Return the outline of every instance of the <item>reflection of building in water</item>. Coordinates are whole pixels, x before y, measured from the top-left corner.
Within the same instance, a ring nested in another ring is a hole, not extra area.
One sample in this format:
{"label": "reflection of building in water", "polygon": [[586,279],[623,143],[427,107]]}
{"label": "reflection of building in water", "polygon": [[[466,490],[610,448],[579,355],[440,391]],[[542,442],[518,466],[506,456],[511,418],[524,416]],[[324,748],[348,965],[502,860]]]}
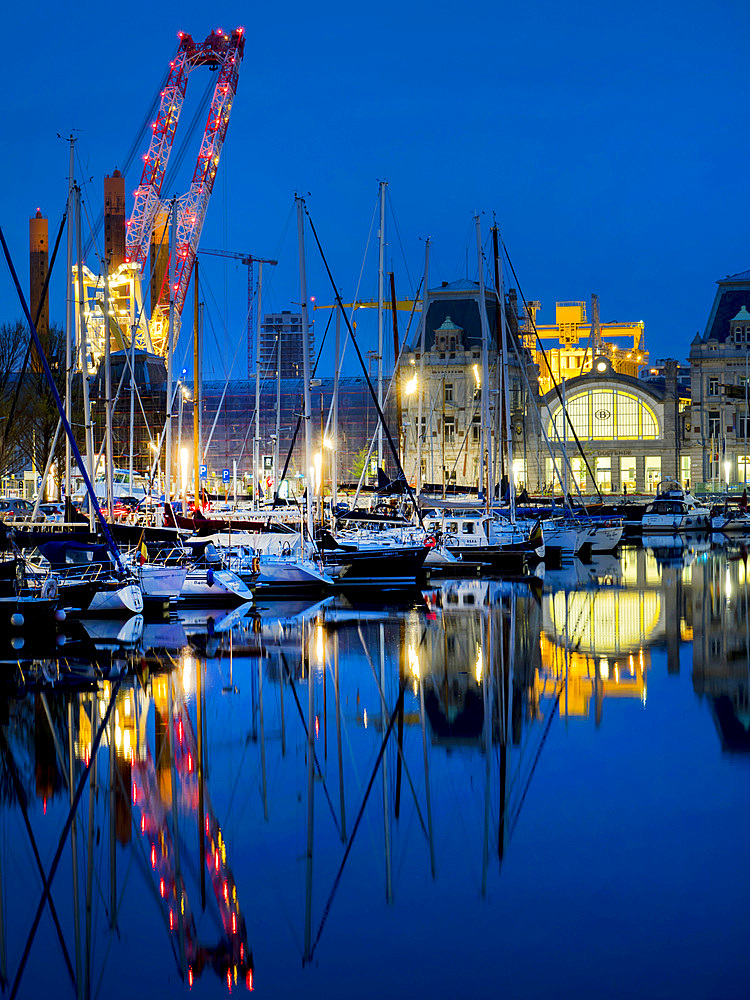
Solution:
{"label": "reflection of building in water", "polygon": [[[432,599],[440,614],[407,636],[409,665],[414,675],[423,672],[426,708],[434,742],[446,744],[477,743],[484,738],[488,682],[491,692],[493,735],[500,738],[500,723],[496,709],[505,696],[511,698],[512,740],[518,743],[530,686],[538,660],[539,605],[526,585],[485,581],[455,581],[434,592]],[[512,681],[512,691],[507,690],[509,677]]]}
{"label": "reflection of building in water", "polygon": [[624,549],[620,557],[620,573],[609,567],[606,578],[593,579],[591,589],[562,590],[543,596],[542,668],[535,684],[539,692],[548,695],[562,684],[559,711],[566,716],[588,716],[593,699],[597,724],[601,719],[603,702],[606,697],[631,697],[646,701],[646,676],[650,667],[650,647],[666,644],[669,670],[679,670],[679,645],[689,630],[689,607],[686,601],[682,571],[676,567],[660,565],[652,553],[645,549]]}
{"label": "reflection of building in water", "polygon": [[723,553],[709,556],[698,562],[694,568],[693,610],[694,630],[693,653],[693,687],[697,694],[708,699],[724,750],[750,751],[750,622],[748,618],[748,567],[742,559],[728,560]]}

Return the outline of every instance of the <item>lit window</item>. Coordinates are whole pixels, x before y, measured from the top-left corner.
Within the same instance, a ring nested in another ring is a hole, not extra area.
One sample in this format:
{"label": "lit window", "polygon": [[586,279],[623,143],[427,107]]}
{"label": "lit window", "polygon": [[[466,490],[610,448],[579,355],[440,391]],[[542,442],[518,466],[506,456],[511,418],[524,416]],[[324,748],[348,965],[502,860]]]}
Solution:
{"label": "lit window", "polygon": [[[633,440],[656,439],[661,435],[656,415],[644,401],[633,394],[618,389],[588,390],[568,398],[567,405],[568,416],[578,437],[584,440]],[[549,425],[549,434],[554,438],[562,439],[564,426],[563,406],[558,406]]]}

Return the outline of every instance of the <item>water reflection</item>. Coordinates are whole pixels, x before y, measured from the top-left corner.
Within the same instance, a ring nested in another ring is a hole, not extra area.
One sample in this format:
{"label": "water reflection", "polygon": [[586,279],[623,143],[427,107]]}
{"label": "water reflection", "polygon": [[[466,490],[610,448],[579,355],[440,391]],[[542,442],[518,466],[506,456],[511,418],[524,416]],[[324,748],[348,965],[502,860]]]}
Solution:
{"label": "water reflection", "polygon": [[[304,988],[307,976],[336,993],[336,964],[344,939],[363,962],[371,962],[387,943],[421,919],[443,934],[451,922],[415,886],[446,884],[449,899],[467,883],[476,886],[477,899],[490,901],[524,831],[523,812],[545,790],[551,832],[566,795],[540,776],[564,748],[564,733],[607,726],[610,711],[648,712],[655,682],[660,699],[670,696],[659,676],[685,677],[710,713],[724,751],[750,751],[750,629],[746,554],[700,540],[680,547],[651,544],[546,574],[543,581],[446,581],[426,592],[391,593],[375,603],[354,605],[342,599],[277,603],[220,615],[197,611],[168,622],[87,623],[71,628],[64,648],[40,657],[5,661],[0,739],[0,786],[3,838],[0,860],[0,977],[8,995],[34,996],[65,981],[74,996],[114,995],[113,978],[123,977],[144,996],[161,994],[175,978],[216,995],[255,987],[255,955],[268,993]],[[378,899],[389,908],[366,922]],[[359,935],[352,939],[353,912],[359,912]]]}

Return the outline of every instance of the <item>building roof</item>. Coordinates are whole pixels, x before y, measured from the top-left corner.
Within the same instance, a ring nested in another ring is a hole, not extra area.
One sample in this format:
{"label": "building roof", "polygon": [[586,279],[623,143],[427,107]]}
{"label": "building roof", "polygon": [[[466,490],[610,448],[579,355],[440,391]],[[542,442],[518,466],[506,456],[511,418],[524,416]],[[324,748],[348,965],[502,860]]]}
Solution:
{"label": "building roof", "polygon": [[738,321],[742,322],[746,321],[750,321],[750,314],[747,310],[744,303],[737,315],[732,318],[732,322]]}
{"label": "building roof", "polygon": [[718,287],[703,337],[701,342],[705,343],[712,339],[723,344],[728,338],[730,331],[729,327],[732,320],[746,303],[750,302],[750,270],[729,276],[716,282]]}
{"label": "building roof", "polygon": [[451,317],[447,316],[441,326],[436,329],[445,332],[463,332],[461,327],[454,323]]}

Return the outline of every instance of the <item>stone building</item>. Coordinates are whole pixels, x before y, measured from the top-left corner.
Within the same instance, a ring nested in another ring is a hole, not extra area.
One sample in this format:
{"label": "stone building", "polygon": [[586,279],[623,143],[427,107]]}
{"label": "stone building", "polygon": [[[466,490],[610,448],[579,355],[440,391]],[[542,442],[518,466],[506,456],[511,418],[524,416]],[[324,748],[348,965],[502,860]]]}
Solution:
{"label": "stone building", "polygon": [[[659,483],[666,477],[689,479],[690,465],[683,453],[682,412],[689,406],[677,384],[677,361],[666,361],[664,380],[646,383],[636,378],[615,372],[608,357],[597,357],[590,373],[564,382],[564,392],[549,391],[541,400],[543,433],[535,440],[527,438],[525,462],[527,482],[532,489],[551,488],[554,480],[555,493],[561,491],[560,477],[570,493],[593,494],[655,492]],[[566,453],[568,457],[567,478],[563,457]],[[560,472],[554,472],[553,455]]]}
{"label": "stone building", "polygon": [[[403,411],[403,464],[407,479],[416,482],[418,446],[417,441],[421,397],[421,483],[439,489],[452,486],[477,489],[480,477],[482,391],[489,391],[493,448],[497,452],[498,430],[504,412],[498,389],[498,366],[500,335],[494,288],[484,290],[488,329],[490,385],[482,386],[482,325],[478,282],[463,279],[428,290],[425,306],[424,357],[421,356],[422,331],[417,335],[403,364],[399,382]],[[537,393],[538,373],[529,353],[520,342],[515,297],[511,289],[506,304],[511,425],[523,428],[534,420],[533,409],[528,406],[528,393]],[[499,483],[504,471],[501,467],[495,479]]]}
{"label": "stone building", "polygon": [[695,483],[714,491],[746,484],[750,475],[750,448],[748,444],[748,396],[750,381],[750,270],[720,280],[704,334],[695,336],[690,350],[692,406],[685,423],[686,449]]}

